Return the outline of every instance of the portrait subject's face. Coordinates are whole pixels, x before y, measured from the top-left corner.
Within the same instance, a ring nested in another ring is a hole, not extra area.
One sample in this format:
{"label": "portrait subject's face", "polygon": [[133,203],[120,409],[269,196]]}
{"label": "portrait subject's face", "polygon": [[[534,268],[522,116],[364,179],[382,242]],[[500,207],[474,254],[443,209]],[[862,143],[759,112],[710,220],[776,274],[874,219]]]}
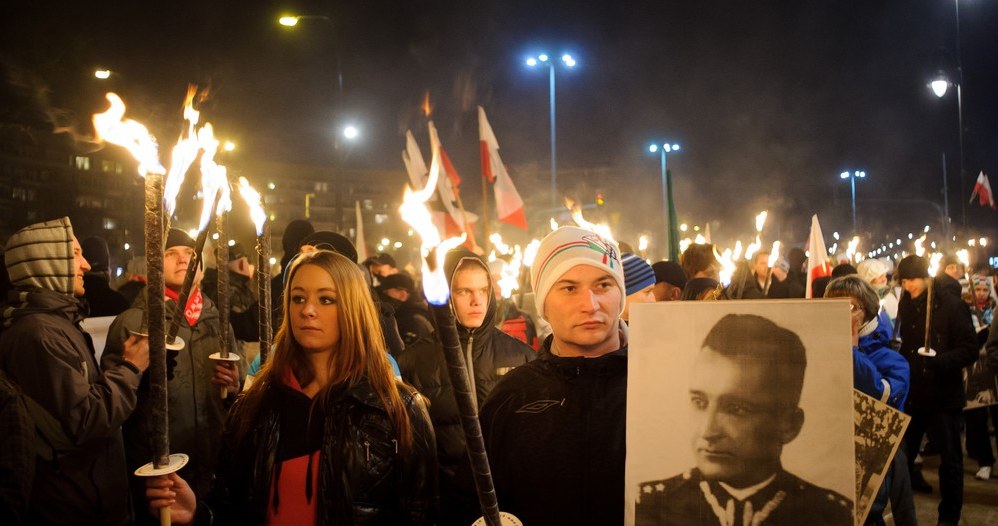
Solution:
{"label": "portrait subject's face", "polygon": [[771,365],[742,357],[727,357],[709,348],[704,348],[696,356],[689,392],[694,429],[692,444],[697,467],[707,479],[722,481],[736,487],[746,487],[765,480],[779,469],[782,446],[794,438],[799,430],[793,410],[780,409],[781,395],[770,371]]}

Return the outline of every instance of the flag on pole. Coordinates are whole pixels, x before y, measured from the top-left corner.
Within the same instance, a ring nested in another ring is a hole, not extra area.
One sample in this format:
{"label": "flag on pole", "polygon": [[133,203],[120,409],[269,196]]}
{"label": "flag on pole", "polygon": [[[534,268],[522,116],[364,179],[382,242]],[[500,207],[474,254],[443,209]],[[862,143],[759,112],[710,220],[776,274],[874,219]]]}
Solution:
{"label": "flag on pole", "polygon": [[409,177],[413,190],[418,190],[424,187],[428,177],[428,170],[418,145],[411,131],[407,129],[406,136],[406,149],[402,151],[402,159]]}
{"label": "flag on pole", "polygon": [[457,192],[454,181],[460,183],[460,178],[442,147],[435,127],[432,121],[428,124],[431,141],[431,149],[439,151],[442,167],[445,171],[446,177],[437,177],[437,192],[443,207],[442,214],[433,214],[437,218],[436,223],[444,238],[456,237],[465,232],[465,223],[470,225],[477,221],[477,216],[469,212],[464,212],[464,217],[456,205]]}
{"label": "flag on pole", "polygon": [[496,210],[499,220],[527,231],[527,226],[523,203],[499,155],[499,146],[494,133],[487,119],[484,109],[480,106],[478,107],[481,162],[483,177],[489,182],[494,183]]}
{"label": "flag on pole", "polygon": [[809,252],[807,263],[807,269],[806,298],[813,298],[812,282],[817,278],[831,275],[831,266],[829,263],[827,251],[816,213],[812,218],[811,228],[807,248]]}
{"label": "flag on pole", "polygon": [[974,198],[977,197],[980,206],[989,206],[993,209],[996,209],[996,203],[989,182],[988,176],[981,171],[977,179],[969,202],[973,202]]}
{"label": "flag on pole", "polygon": [[363,226],[361,207],[359,201],[355,201],[356,220],[355,241],[355,245],[357,253],[358,261],[364,261],[368,259],[368,255]]}

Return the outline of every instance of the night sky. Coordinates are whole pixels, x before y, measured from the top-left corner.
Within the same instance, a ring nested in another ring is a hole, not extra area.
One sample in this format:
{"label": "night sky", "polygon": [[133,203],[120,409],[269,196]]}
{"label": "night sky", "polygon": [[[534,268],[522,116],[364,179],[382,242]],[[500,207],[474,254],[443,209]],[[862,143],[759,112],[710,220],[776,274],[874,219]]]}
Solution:
{"label": "night sky", "polygon": [[[612,182],[560,178],[561,192],[591,203],[594,190],[605,193],[608,213],[621,212],[621,231],[635,237],[660,212],[659,159],[646,151],[652,139],[681,142],[684,151],[670,157],[680,221],[707,222],[721,239],[748,236],[755,213],[769,208],[772,228],[790,243],[803,243],[810,214],[819,213],[827,231],[849,229],[850,190],[837,174],[849,168],[868,172],[858,189],[859,226],[877,236],[919,228],[937,214],[925,200],[942,204],[942,153],[949,155],[951,217],[957,225],[978,171],[998,175],[998,1],[964,0],[960,5],[967,194],[960,196],[956,93],[937,99],[925,85],[939,69],[956,75],[954,0],[701,2],[555,2],[511,0],[502,2],[359,2],[136,1],[5,2],[0,11],[0,52],[5,82],[0,91],[0,119],[51,128],[53,119],[87,136],[89,114],[103,109],[102,92],[110,88],[122,94],[137,119],[149,124],[160,138],[177,136],[180,101],[188,81],[212,88],[202,116],[238,143],[241,164],[256,158],[332,163],[334,131],[344,122],[357,122],[364,136],[348,157],[351,166],[398,169],[400,190],[405,180],[400,155],[406,129],[412,128],[426,153],[429,147],[420,102],[428,91],[442,142],[464,176],[467,204],[477,210],[479,199],[476,105],[485,106],[514,179],[532,210],[547,206],[549,152],[548,71],[524,66],[528,54],[572,52],[579,66],[557,73],[558,165],[566,171],[610,170]],[[996,226],[998,215],[975,204],[967,207],[971,235]],[[291,12],[327,15],[332,23],[308,19],[291,31],[277,25],[277,16]],[[98,64],[120,74],[102,83],[91,77]],[[337,90],[337,57],[345,81],[342,97]]]}

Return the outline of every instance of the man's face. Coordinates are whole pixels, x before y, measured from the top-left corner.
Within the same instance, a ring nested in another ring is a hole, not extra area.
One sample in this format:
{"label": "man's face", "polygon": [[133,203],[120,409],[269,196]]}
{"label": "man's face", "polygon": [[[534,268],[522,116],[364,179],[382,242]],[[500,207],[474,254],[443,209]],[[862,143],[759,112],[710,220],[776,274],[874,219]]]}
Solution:
{"label": "man's face", "polygon": [[755,255],[753,263],[753,270],[757,277],[764,277],[767,275],[769,268],[768,262],[769,254],[759,253]]}
{"label": "man's face", "polygon": [[455,272],[451,285],[452,300],[458,323],[467,328],[473,329],[481,326],[488,310],[490,289],[490,278],[488,272],[480,267],[475,266],[471,267],[465,267]]}
{"label": "man's face", "polygon": [[625,306],[623,311],[621,314],[621,318],[625,320],[629,320],[629,314],[630,308],[633,303],[654,303],[656,300],[654,294],[654,285],[650,285],[644,289],[627,296]]}
{"label": "man's face", "polygon": [[194,249],[186,246],[169,247],[164,253],[163,270],[163,277],[165,286],[178,290],[182,288],[186,273],[194,254]]}
{"label": "man's face", "polygon": [[709,348],[704,348],[697,354],[689,391],[692,415],[695,423],[692,445],[697,467],[707,479],[723,481],[733,486],[743,488],[765,480],[778,469],[783,445],[795,438],[803,421],[803,415],[799,409],[780,409],[781,394],[778,386],[774,386],[770,365],[739,357],[727,357]]}
{"label": "man's face", "polygon": [[961,264],[947,264],[944,270],[945,274],[953,278],[958,280],[963,278],[965,274],[965,267]]}
{"label": "man's face", "polygon": [[919,297],[927,288],[927,284],[925,278],[916,278],[912,279],[901,279],[901,287],[913,298]]}
{"label": "man's face", "polygon": [[654,285],[653,292],[656,301],[676,301],[680,299],[682,291],[681,289],[666,282],[660,282]]}
{"label": "man's face", "polygon": [[402,288],[392,288],[386,290],[385,293],[388,296],[398,301],[403,303],[407,301],[409,297],[408,291]]}
{"label": "man's face", "polygon": [[83,256],[82,248],[75,235],[72,240],[72,245],[74,256],[74,267],[73,290],[73,294],[78,297],[82,297],[85,293],[83,277],[85,273],[89,271],[91,267]]}
{"label": "man's face", "polygon": [[977,303],[982,303],[986,302],[989,296],[990,291],[987,285],[981,284],[983,285],[974,285],[974,291],[975,299]]}
{"label": "man's face", "polygon": [[545,317],[551,325],[555,344],[559,353],[574,356],[598,356],[614,351],[619,347],[618,324],[622,291],[608,270],[581,263],[564,273],[552,286],[544,302]]}

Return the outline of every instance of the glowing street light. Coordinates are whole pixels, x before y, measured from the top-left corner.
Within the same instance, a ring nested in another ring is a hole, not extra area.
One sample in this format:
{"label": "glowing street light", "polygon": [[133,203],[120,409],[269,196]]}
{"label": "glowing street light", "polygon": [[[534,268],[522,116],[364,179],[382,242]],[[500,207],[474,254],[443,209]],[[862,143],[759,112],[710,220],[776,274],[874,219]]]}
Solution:
{"label": "glowing street light", "polygon": [[[536,67],[541,64],[547,65],[549,69],[550,115],[551,159],[550,191],[551,207],[553,209],[557,208],[556,165],[556,130],[555,61],[550,58],[547,54],[540,54],[535,57],[531,57],[526,60],[527,67]],[[566,53],[561,56],[561,61],[565,67],[570,68],[576,67],[577,63],[571,55]]]}
{"label": "glowing street light", "polygon": [[360,134],[359,130],[356,126],[352,125],[348,125],[343,128],[343,137],[349,140],[354,140],[358,138]]}
{"label": "glowing street light", "polygon": [[286,27],[293,27],[297,25],[299,21],[300,17],[298,16],[281,16],[278,20],[279,24]]}
{"label": "glowing street light", "polygon": [[845,171],[840,174],[840,179],[849,179],[851,184],[852,204],[852,216],[853,232],[857,232],[856,211],[856,193],[855,180],[858,178],[863,179],[866,175],[865,171],[855,171],[851,172]]}
{"label": "glowing street light", "polygon": [[672,187],[671,174],[668,173],[667,166],[667,153],[679,152],[681,148],[679,144],[667,142],[662,144],[653,144],[649,145],[648,150],[651,154],[660,153],[661,163],[662,196],[663,208],[663,223],[667,242],[665,246],[668,247],[668,258],[674,261],[678,261],[679,255],[679,246],[677,236],[671,235],[671,230],[670,226],[677,223],[676,215],[674,207],[670,206],[672,202]]}
{"label": "glowing street light", "polygon": [[228,152],[232,152],[236,149],[236,145],[234,142],[230,141],[225,141],[223,145],[223,147],[224,151]]}
{"label": "glowing street light", "polygon": [[111,70],[105,69],[98,69],[93,72],[96,79],[105,80],[109,79],[112,73]]}

